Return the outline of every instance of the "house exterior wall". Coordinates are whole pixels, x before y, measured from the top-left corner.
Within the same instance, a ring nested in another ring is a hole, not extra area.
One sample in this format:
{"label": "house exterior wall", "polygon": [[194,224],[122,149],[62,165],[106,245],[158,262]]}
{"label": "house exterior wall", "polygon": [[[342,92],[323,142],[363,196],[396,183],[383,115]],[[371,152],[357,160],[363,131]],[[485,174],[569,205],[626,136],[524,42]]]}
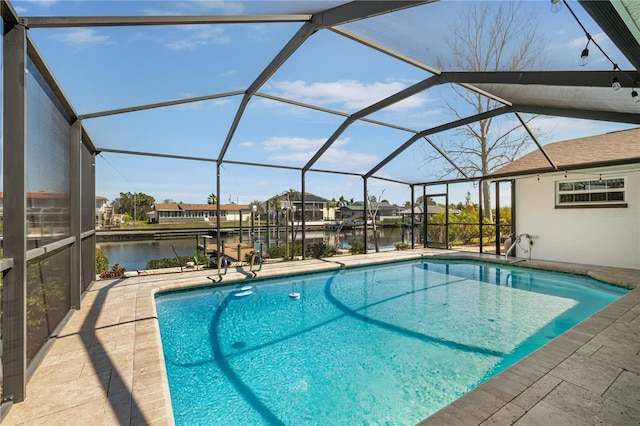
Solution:
{"label": "house exterior wall", "polygon": [[[216,219],[216,210],[167,210],[154,210],[153,215],[153,219],[155,223],[162,224],[190,223],[199,222],[206,222],[215,223]],[[229,221],[236,222],[240,220],[240,211],[235,211],[221,210],[221,221],[225,222]],[[248,211],[242,211],[242,223],[250,223],[251,213]]]}
{"label": "house exterior wall", "polygon": [[[564,172],[521,178],[516,180],[516,234],[526,233],[539,237],[532,242],[531,259],[560,261],[636,269],[640,269],[640,173],[636,165],[624,166],[569,172],[566,180]],[[600,172],[605,178],[625,177],[625,195],[627,208],[597,207],[556,209],[556,181],[598,180]],[[522,257],[529,256],[518,247],[517,256]],[[522,247],[526,247],[527,240],[523,239]]]}

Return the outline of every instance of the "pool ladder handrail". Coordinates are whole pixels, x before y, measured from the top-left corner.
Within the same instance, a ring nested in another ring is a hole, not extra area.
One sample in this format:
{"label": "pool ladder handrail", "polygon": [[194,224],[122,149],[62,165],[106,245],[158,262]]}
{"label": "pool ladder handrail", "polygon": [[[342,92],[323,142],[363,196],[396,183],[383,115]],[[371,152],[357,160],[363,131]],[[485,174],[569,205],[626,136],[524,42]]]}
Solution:
{"label": "pool ladder handrail", "polygon": [[217,258],[217,267],[218,275],[222,277],[221,270],[221,269],[224,264],[224,275],[226,275],[228,270],[229,262],[228,258],[226,256],[222,255]]}
{"label": "pool ladder handrail", "polygon": [[532,241],[533,237],[529,234],[528,233],[524,233],[517,236],[511,245],[507,250],[505,253],[505,261],[510,263],[508,257],[510,252],[514,249],[516,245],[520,243],[523,237],[528,239],[529,240],[529,249],[525,251],[528,253],[528,258],[530,262],[531,260],[531,248],[530,248],[533,244]]}
{"label": "pool ladder handrail", "polygon": [[249,271],[249,272],[254,274],[255,277],[256,273],[253,269],[255,265],[256,259],[257,259],[259,263],[259,267],[258,271],[261,271],[263,263],[263,261],[262,256],[258,253],[256,252],[252,253],[250,260]]}

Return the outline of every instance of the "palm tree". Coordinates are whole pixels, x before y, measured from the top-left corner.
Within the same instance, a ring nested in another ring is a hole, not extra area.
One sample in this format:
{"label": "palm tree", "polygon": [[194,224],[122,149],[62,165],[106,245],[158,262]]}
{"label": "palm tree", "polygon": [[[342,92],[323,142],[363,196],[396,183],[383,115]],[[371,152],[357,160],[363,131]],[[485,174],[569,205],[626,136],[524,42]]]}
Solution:
{"label": "palm tree", "polygon": [[208,197],[207,200],[207,204],[217,204],[217,197],[215,193],[211,193]]}

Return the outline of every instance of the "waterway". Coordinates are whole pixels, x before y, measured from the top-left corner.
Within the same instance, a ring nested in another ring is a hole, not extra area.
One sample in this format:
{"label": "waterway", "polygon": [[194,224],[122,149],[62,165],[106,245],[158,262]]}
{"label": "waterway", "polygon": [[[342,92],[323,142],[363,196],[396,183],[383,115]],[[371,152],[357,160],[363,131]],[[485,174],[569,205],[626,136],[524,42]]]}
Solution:
{"label": "waterway", "polygon": [[[110,267],[116,263],[130,271],[146,269],[147,262],[154,259],[173,258],[177,256],[193,256],[196,252],[196,237],[159,240],[125,241],[99,242],[95,246],[104,252],[108,259]],[[307,244],[323,241],[329,245],[341,249],[349,249],[354,241],[363,241],[363,232],[360,228],[352,230],[345,230],[339,233],[332,231],[322,231],[306,232],[306,238]],[[380,248],[392,248],[396,242],[407,242],[406,228],[404,237],[401,228],[382,228],[378,230]],[[273,231],[270,240],[270,245],[285,244],[285,235],[283,230],[279,236]],[[266,234],[256,234],[255,249],[259,250],[261,241],[266,252],[267,242]],[[237,244],[241,241],[239,234],[227,236],[223,239],[226,245]],[[369,230],[368,240],[369,248],[373,250],[373,236]],[[243,243],[247,244],[251,240],[247,231],[243,236]],[[297,232],[296,241],[301,242],[301,233]]]}

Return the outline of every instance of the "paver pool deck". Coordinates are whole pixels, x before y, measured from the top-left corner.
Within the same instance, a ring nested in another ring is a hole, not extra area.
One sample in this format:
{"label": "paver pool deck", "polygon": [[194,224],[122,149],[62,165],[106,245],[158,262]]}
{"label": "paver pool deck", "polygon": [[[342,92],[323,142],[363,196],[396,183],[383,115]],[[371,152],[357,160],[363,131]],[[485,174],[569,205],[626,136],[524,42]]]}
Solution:
{"label": "paver pool deck", "polygon": [[[214,270],[193,271],[158,275],[145,274],[121,279],[96,281],[83,297],[81,308],[71,315],[28,383],[26,400],[13,406],[2,421],[2,425],[174,425],[153,294],[161,290],[185,288],[212,281]],[[419,425],[601,425],[639,425],[640,419],[640,271],[634,270],[541,261],[521,261],[517,265],[584,274],[600,280],[634,289],[619,299],[522,360],[423,421]],[[440,250],[417,249],[412,250],[277,263],[266,263],[257,274],[261,278],[439,255],[500,262],[502,258],[487,255],[452,253]],[[242,268],[230,268],[221,284],[251,280],[253,275],[246,266]]]}

